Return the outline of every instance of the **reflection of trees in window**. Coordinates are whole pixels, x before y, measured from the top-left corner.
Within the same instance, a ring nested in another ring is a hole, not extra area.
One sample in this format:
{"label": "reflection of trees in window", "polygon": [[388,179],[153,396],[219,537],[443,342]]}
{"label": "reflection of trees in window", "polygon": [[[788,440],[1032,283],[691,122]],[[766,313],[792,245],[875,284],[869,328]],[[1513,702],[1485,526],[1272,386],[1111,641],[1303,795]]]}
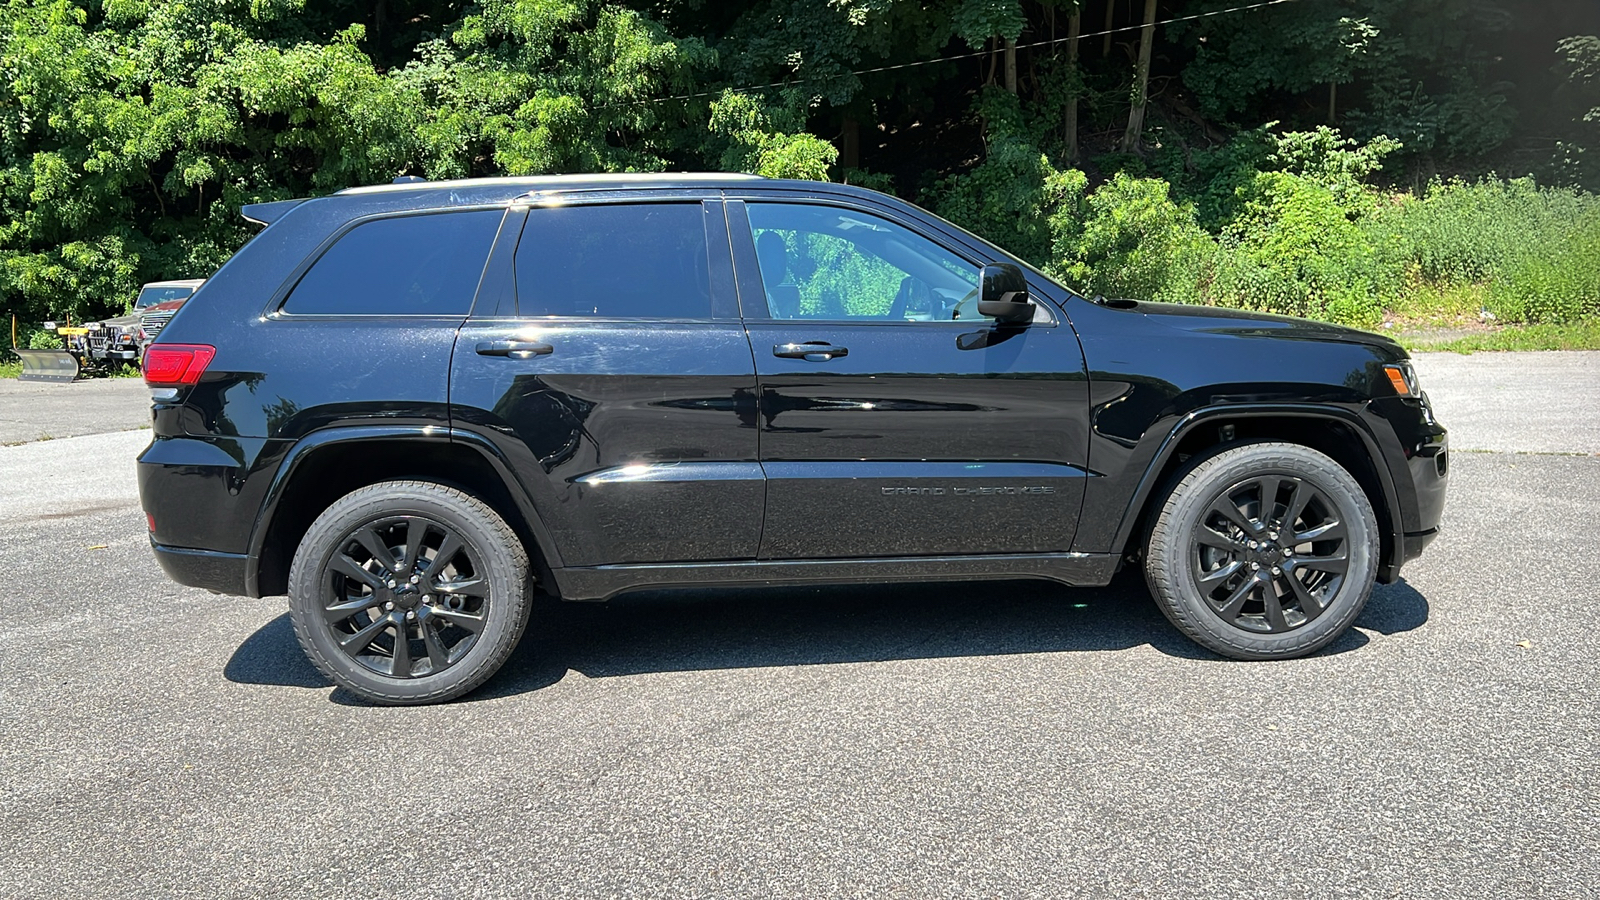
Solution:
{"label": "reflection of trees in window", "polygon": [[767,230],[773,230],[784,238],[789,253],[790,279],[799,287],[801,298],[800,314],[805,317],[852,316],[884,316],[889,310],[905,273],[879,258],[866,253],[853,243],[831,235],[793,230],[762,229],[755,232],[757,238]]}

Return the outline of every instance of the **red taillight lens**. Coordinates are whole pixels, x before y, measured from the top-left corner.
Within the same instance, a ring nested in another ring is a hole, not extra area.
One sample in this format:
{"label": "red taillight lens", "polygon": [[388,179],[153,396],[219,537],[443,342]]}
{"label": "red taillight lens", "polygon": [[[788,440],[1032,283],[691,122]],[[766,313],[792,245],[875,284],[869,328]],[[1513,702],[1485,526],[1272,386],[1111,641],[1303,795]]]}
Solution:
{"label": "red taillight lens", "polygon": [[196,384],[215,355],[215,348],[209,345],[169,344],[152,344],[147,348],[143,364],[144,380],[148,386],[155,387],[188,386]]}

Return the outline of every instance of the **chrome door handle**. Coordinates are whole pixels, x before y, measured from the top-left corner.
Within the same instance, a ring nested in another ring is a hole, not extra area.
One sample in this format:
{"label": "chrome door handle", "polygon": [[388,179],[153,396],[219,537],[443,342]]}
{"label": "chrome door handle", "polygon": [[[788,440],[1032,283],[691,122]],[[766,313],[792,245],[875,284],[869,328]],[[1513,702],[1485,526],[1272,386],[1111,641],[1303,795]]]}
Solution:
{"label": "chrome door handle", "polygon": [[773,346],[773,355],[782,358],[802,359],[812,362],[821,362],[848,355],[848,349],[820,341],[778,344]]}

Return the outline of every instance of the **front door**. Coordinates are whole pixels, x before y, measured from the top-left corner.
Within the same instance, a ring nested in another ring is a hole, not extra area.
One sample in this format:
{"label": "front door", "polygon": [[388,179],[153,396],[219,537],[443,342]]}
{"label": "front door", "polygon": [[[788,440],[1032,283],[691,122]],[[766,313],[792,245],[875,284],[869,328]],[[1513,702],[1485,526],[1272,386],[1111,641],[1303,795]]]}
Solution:
{"label": "front door", "polygon": [[925,556],[1067,551],[1082,504],[1087,448],[1087,378],[1076,336],[1046,300],[1029,327],[1001,326],[977,314],[978,262],[884,215],[846,206],[757,200],[729,203],[743,309],[760,382],[761,458],[768,481],[762,559]]}
{"label": "front door", "polygon": [[497,243],[474,315],[459,332],[453,362],[451,398],[454,425],[495,441],[529,492],[565,566],[750,559],[758,552],[764,486],[758,458],[754,365],[737,312],[722,204],[685,197],[669,203],[611,198],[529,208],[519,237]]}

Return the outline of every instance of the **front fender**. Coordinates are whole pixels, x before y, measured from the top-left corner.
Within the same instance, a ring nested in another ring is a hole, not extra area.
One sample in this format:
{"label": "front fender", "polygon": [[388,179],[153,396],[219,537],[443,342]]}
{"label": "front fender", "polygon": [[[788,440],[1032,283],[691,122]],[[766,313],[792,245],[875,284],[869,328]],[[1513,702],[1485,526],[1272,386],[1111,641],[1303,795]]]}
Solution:
{"label": "front fender", "polygon": [[[1269,418],[1285,418],[1340,423],[1357,436],[1376,477],[1388,525],[1383,536],[1384,555],[1378,578],[1385,582],[1393,580],[1405,558],[1405,513],[1400,498],[1403,485],[1397,486],[1391,458],[1400,459],[1399,471],[1406,472],[1402,452],[1395,440],[1388,440],[1394,447],[1386,447],[1378,431],[1366,419],[1363,413],[1340,406],[1294,403],[1261,403],[1257,404],[1228,404],[1203,407],[1174,418],[1165,429],[1152,428],[1143,442],[1150,449],[1139,479],[1123,504],[1110,548],[1113,553],[1128,547],[1147,504],[1156,490],[1161,487],[1168,465],[1184,439],[1201,429],[1223,421]],[[1135,450],[1135,457],[1144,455]]]}

